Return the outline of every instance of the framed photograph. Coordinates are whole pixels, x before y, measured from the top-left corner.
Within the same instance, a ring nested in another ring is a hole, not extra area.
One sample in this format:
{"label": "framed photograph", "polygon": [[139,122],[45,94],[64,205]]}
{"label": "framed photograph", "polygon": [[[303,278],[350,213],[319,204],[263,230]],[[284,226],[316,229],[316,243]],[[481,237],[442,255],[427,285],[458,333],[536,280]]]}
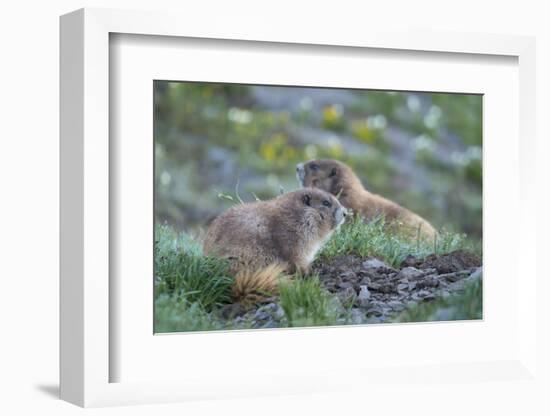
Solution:
{"label": "framed photograph", "polygon": [[438,93],[154,80],[155,233],[154,245],[155,333],[247,329],[482,319],[482,94]]}
{"label": "framed photograph", "polygon": [[535,203],[528,179],[534,167],[534,40],[530,38],[471,34],[366,31],[359,35],[326,35],[320,28],[302,36],[300,30],[245,26],[236,34],[229,24],[212,27],[171,14],[85,9],[61,17],[61,398],[84,407],[354,389],[373,389],[398,377],[402,383],[498,380],[521,380],[534,377],[536,271],[534,267],[534,218],[528,214]]}

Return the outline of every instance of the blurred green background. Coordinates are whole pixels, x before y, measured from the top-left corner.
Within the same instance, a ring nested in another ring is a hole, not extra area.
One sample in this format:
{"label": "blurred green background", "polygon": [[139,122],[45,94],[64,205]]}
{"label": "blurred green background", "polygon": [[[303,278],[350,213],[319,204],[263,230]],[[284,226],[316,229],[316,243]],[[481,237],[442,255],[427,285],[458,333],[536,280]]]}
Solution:
{"label": "blurred green background", "polygon": [[466,233],[473,237],[481,237],[482,215],[482,96],[470,94],[429,93],[247,85],[154,81],[155,215],[157,222],[170,224],[177,229],[194,230],[205,226],[213,217],[235,203],[222,195],[236,196],[236,188],[242,200],[266,199],[278,195],[282,189],[289,191],[299,188],[294,172],[296,163],[315,158],[336,158],[352,166],[368,190],[391,199],[420,214],[439,228]]}

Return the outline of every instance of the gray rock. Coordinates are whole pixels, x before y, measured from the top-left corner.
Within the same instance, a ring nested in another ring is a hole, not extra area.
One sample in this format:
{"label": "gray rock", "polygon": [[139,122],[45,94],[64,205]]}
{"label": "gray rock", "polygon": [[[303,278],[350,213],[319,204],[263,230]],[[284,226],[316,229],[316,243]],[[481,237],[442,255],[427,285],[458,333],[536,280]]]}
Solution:
{"label": "gray rock", "polygon": [[360,282],[360,285],[367,285],[367,286],[372,284],[372,281],[370,277],[366,276],[365,277],[364,276]]}
{"label": "gray rock", "polygon": [[379,317],[384,315],[384,309],[378,306],[374,306],[367,309],[367,313],[369,316],[372,315]]}
{"label": "gray rock", "polygon": [[480,265],[473,273],[472,272],[468,278],[470,280],[478,279],[482,278],[483,270],[482,271],[483,267],[481,266]]}
{"label": "gray rock", "polygon": [[369,300],[371,296],[371,294],[367,286],[366,285],[362,285],[361,287],[360,285],[360,291],[358,296],[357,297],[357,304],[361,307],[365,308],[366,307],[370,304]]}
{"label": "gray rock", "polygon": [[409,283],[401,283],[397,285],[397,290],[400,291],[405,291],[409,290]]}
{"label": "gray rock", "polygon": [[403,310],[405,307],[406,306],[402,303],[404,302],[396,301],[390,301],[389,303],[388,301],[388,306],[390,306],[393,310],[398,311]]}
{"label": "gray rock", "polygon": [[356,297],[356,293],[352,286],[346,288],[342,291],[338,292],[337,295],[340,300],[342,304],[349,304],[354,302]]}
{"label": "gray rock", "polygon": [[382,286],[381,284],[374,282],[372,282],[365,285],[369,288],[375,290],[379,290]]}
{"label": "gray rock", "polygon": [[246,309],[242,304],[238,303],[233,303],[235,304],[231,304],[225,305],[221,308],[220,313],[223,319],[232,319],[243,315],[246,313]]}
{"label": "gray rock", "polygon": [[423,296],[423,299],[426,301],[434,300],[435,299],[435,295],[432,293],[428,293],[427,295]]}
{"label": "gray rock", "polygon": [[273,317],[277,320],[280,321],[285,317],[285,313],[282,307],[278,304],[276,304],[276,308],[273,313]]}
{"label": "gray rock", "polygon": [[270,317],[271,319],[271,314],[268,312],[264,310],[258,310],[254,316],[254,319],[258,321],[264,321],[269,319]]}
{"label": "gray rock", "polygon": [[461,279],[457,273],[445,273],[447,274],[442,274],[438,276],[439,279],[443,281],[451,282],[455,282]]}
{"label": "gray rock", "polygon": [[277,328],[278,326],[278,325],[275,321],[271,320],[269,320],[262,325],[261,324],[261,328]]}
{"label": "gray rock", "polygon": [[339,287],[346,290],[350,288],[353,289],[353,284],[347,281],[345,281],[338,284]]}
{"label": "gray rock", "polygon": [[336,315],[340,315],[345,314],[345,313],[347,309],[342,303],[342,302],[338,296],[334,296],[336,297],[331,297],[329,301],[329,309],[331,309]]}
{"label": "gray rock", "polygon": [[405,268],[404,268],[398,273],[397,278],[398,280],[405,279],[409,280],[412,279],[417,278],[423,275],[425,272],[418,269],[414,267],[407,267]]}
{"label": "gray rock", "polygon": [[364,314],[361,310],[357,308],[352,308],[351,311],[350,319],[350,323],[356,325],[364,323],[365,318]]}
{"label": "gray rock", "polygon": [[426,298],[430,296],[433,298],[433,294],[430,292],[426,290],[421,290],[416,293],[420,298]]}
{"label": "gray rock", "polygon": [[369,269],[374,269],[376,270],[381,268],[388,269],[390,268],[387,264],[380,260],[375,258],[364,261],[362,265],[364,269],[368,270]]}
{"label": "gray rock", "polygon": [[354,272],[350,271],[346,271],[346,272],[341,273],[339,277],[345,279],[349,280],[350,278],[352,279],[357,276],[356,275]]}

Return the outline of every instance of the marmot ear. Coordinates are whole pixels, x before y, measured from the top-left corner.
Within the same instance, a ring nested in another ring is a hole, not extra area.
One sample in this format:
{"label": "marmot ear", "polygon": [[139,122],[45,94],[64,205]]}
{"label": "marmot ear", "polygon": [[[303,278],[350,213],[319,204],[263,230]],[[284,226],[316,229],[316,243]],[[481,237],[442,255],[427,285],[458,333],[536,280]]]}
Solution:
{"label": "marmot ear", "polygon": [[305,194],[302,198],[304,204],[308,206],[310,206],[311,196],[309,194]]}
{"label": "marmot ear", "polygon": [[338,174],[338,170],[335,166],[334,169],[333,167],[330,173],[329,176],[330,177],[336,176],[337,172]]}

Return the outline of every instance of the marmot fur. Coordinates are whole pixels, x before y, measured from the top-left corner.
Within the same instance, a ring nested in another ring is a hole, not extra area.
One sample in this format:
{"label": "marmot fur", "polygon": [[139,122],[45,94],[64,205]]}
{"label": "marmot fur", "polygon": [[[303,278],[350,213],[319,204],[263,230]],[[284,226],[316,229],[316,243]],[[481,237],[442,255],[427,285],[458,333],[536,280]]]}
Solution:
{"label": "marmot fur", "polygon": [[258,270],[273,264],[281,265],[283,270],[288,273],[299,272],[305,274],[316,253],[345,219],[346,211],[333,195],[318,189],[306,188],[279,196],[271,200],[237,205],[215,218],[207,230],[204,241],[204,254],[229,259],[233,271],[246,270]]}
{"label": "marmot fur", "polygon": [[415,237],[419,231],[421,236],[432,239],[438,234],[435,228],[427,221],[418,215],[403,207],[379,195],[371,193],[365,189],[357,176],[350,167],[341,162],[334,160],[314,160],[297,165],[297,178],[302,186],[319,188],[337,196],[342,205],[361,215],[368,220],[381,215],[392,224],[399,224],[405,231],[407,235]]}

